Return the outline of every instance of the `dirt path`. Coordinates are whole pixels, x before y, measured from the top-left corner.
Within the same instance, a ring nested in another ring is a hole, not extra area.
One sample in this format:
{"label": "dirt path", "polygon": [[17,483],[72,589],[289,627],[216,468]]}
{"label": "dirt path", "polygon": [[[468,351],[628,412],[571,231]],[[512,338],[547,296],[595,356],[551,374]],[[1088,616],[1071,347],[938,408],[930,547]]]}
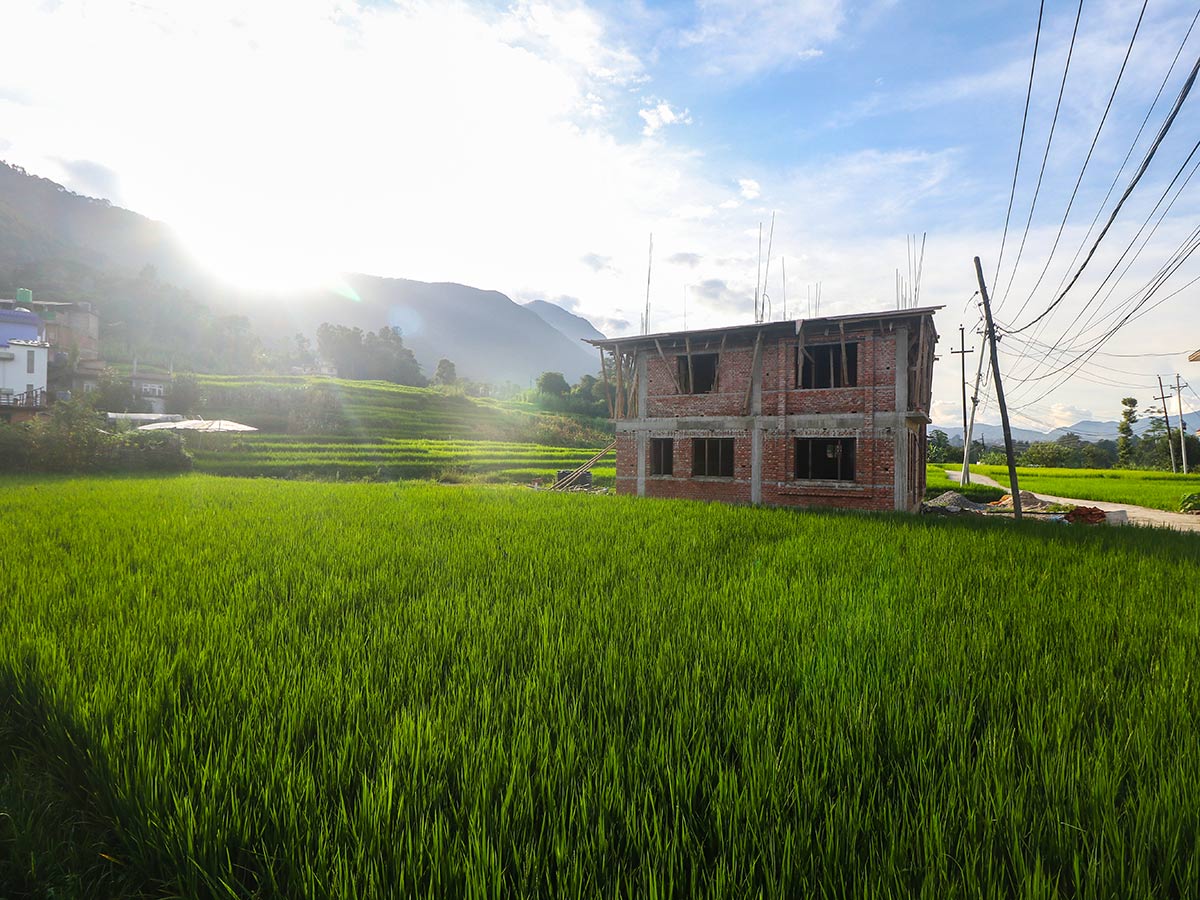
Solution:
{"label": "dirt path", "polygon": [[[1200,517],[1182,513],[1175,513],[1127,504],[1072,498],[1065,498],[1034,492],[1040,498],[1050,502],[1081,506],[1091,506],[1108,512],[1122,510],[1126,512],[1129,522],[1133,524],[1167,527],[1178,530],[1200,532]],[[1010,489],[987,476],[972,472],[971,477],[972,483],[996,487],[1010,494]],[[960,472],[947,470],[946,474],[953,481],[957,482],[960,476]]]}

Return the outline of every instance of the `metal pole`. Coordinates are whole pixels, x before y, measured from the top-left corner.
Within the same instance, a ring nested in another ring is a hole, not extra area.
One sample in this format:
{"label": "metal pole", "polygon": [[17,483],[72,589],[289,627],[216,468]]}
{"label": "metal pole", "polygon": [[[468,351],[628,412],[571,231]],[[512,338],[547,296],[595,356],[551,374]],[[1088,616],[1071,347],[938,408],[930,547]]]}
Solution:
{"label": "metal pole", "polygon": [[[968,429],[967,414],[967,406],[965,356],[974,351],[965,347],[965,327],[960,325],[960,349],[950,351],[955,355],[960,355],[963,426],[963,433],[964,447],[969,451],[967,433]],[[967,483],[962,481],[960,476],[960,483]]]}
{"label": "metal pole", "polygon": [[1165,394],[1161,376],[1158,377],[1160,388],[1160,396],[1154,398],[1163,401],[1164,420],[1166,424],[1166,435],[1171,461],[1171,466],[1173,474],[1177,474],[1177,470],[1171,431],[1171,425],[1169,419],[1169,408],[1167,404],[1169,396]]}
{"label": "metal pole", "polygon": [[1182,385],[1180,376],[1177,372],[1176,379],[1176,389],[1180,426],[1181,457],[1182,469],[1184,475],[1188,475],[1188,463],[1186,449],[1186,434],[1183,416],[1182,399],[1182,387],[1187,385]]}

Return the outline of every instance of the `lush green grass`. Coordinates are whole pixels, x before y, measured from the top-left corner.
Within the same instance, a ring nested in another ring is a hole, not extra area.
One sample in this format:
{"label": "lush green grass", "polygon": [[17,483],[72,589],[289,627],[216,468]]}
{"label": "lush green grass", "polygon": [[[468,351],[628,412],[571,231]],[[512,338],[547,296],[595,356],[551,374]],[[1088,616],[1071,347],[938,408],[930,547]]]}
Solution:
{"label": "lush green grass", "polygon": [[1198,897],[1200,892],[1200,602],[1191,585],[1200,573],[1200,542],[1192,534],[789,511],[430,484],[324,484],[189,476],[172,479],[4,481],[0,622],[0,882],[12,895],[344,897],[864,897]]}
{"label": "lush green grass", "polygon": [[353,439],[464,439],[543,443],[556,446],[589,446],[606,443],[611,430],[606,422],[549,414],[528,403],[472,398],[435,389],[410,387],[391,383],[294,376],[203,376],[197,376],[201,395],[207,399],[203,414],[208,418],[226,418],[254,426],[265,432],[282,434],[296,431],[295,412],[304,405],[304,392],[315,386],[331,393],[345,420],[337,432]]}
{"label": "lush green grass", "polygon": [[[412,479],[465,480],[526,483],[536,479],[553,480],[558,470],[575,468],[588,460],[602,448],[568,448],[484,441],[379,440],[361,441],[337,437],[266,435],[229,436],[197,435],[188,441],[199,471],[224,475],[288,477],[317,477],[331,480],[367,478],[377,480]],[[592,470],[595,485],[612,485],[615,475],[614,455],[610,453]]]}
{"label": "lush green grass", "polygon": [[[1200,491],[1200,475],[1183,476],[1161,471],[1133,470],[1063,469],[1018,467],[1018,479],[1021,489],[1040,494],[1079,499],[1124,503],[1168,511],[1178,511],[1182,497],[1187,493]],[[1008,470],[1003,466],[976,466],[971,469],[987,475],[1005,486],[1009,485]],[[960,470],[962,465],[946,465],[947,469]]]}
{"label": "lush green grass", "polygon": [[947,476],[947,466],[940,464],[928,464],[926,476],[927,482],[926,499],[936,498],[947,491],[955,491],[976,502],[985,503],[999,499],[1005,495],[1004,490],[984,485],[973,484],[964,486]]}

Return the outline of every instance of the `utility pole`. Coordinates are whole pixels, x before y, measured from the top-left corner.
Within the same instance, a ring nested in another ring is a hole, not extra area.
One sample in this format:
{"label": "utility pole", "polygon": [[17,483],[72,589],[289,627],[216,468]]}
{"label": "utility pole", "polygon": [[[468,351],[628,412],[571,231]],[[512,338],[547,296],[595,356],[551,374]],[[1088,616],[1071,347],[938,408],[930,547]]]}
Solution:
{"label": "utility pole", "polygon": [[998,359],[996,335],[990,307],[990,303],[980,259],[977,255],[974,261],[981,296],[984,308],[986,324],[986,334],[990,344],[990,355],[997,400],[1000,411],[1005,444],[1014,514],[1014,518],[1019,521],[1022,517],[1021,502],[1013,448],[1013,444],[1006,403],[1002,385]]}
{"label": "utility pole", "polygon": [[987,337],[985,333],[981,346],[975,382],[971,400],[972,404],[969,422],[964,439],[964,459],[960,483],[964,485],[970,485],[970,452],[973,436],[973,429],[975,417],[979,401],[979,390],[981,382],[985,358],[984,351],[987,345]]}
{"label": "utility pole", "polygon": [[1183,416],[1182,399],[1182,388],[1189,385],[1181,384],[1181,376],[1177,372],[1176,379],[1176,392],[1180,425],[1181,459],[1183,475],[1188,475],[1188,463],[1186,451],[1186,434]]}
{"label": "utility pole", "polygon": [[[960,355],[962,402],[964,447],[969,458],[967,410],[967,398],[966,391],[967,387],[965,355],[974,351],[965,347],[965,327],[960,325],[960,350],[951,350],[952,355]],[[964,480],[960,479],[964,483],[968,483]]]}
{"label": "utility pole", "polygon": [[1163,405],[1164,420],[1166,424],[1166,435],[1171,461],[1171,466],[1173,474],[1177,474],[1177,470],[1171,431],[1171,424],[1169,420],[1169,409],[1167,402],[1169,395],[1166,395],[1161,376],[1157,376],[1160,387],[1160,396],[1153,398],[1162,401]]}

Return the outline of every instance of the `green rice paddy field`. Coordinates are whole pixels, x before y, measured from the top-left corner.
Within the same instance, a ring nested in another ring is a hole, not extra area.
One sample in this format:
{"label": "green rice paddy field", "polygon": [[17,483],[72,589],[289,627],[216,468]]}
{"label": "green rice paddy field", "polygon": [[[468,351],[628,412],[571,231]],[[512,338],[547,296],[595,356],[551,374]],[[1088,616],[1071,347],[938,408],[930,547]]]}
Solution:
{"label": "green rice paddy field", "polygon": [[5,479],[0,547],[0,895],[91,897],[1200,897],[1200,539],[1172,532],[757,509],[484,486],[316,483],[189,476],[165,479]]}
{"label": "green rice paddy field", "polygon": [[[1200,475],[1185,476],[1163,471],[1139,470],[1064,469],[1017,467],[1020,489],[1054,496],[1129,504],[1168,511],[1179,511],[1181,498],[1186,494],[1200,491]],[[1005,466],[972,466],[972,471],[979,471],[1007,487],[1010,480]],[[961,472],[961,465],[947,465],[942,468]]]}
{"label": "green rice paddy field", "polygon": [[[465,480],[526,483],[539,479],[552,481],[559,469],[573,469],[593,457],[601,448],[573,448],[549,447],[536,444],[456,440],[419,440],[395,439],[356,440],[348,438],[277,435],[229,436],[197,435],[188,440],[198,470],[212,474],[281,477],[315,477],[332,480],[368,478],[378,480],[413,479]],[[615,457],[611,452],[592,468],[595,485],[611,485],[615,477]]]}

